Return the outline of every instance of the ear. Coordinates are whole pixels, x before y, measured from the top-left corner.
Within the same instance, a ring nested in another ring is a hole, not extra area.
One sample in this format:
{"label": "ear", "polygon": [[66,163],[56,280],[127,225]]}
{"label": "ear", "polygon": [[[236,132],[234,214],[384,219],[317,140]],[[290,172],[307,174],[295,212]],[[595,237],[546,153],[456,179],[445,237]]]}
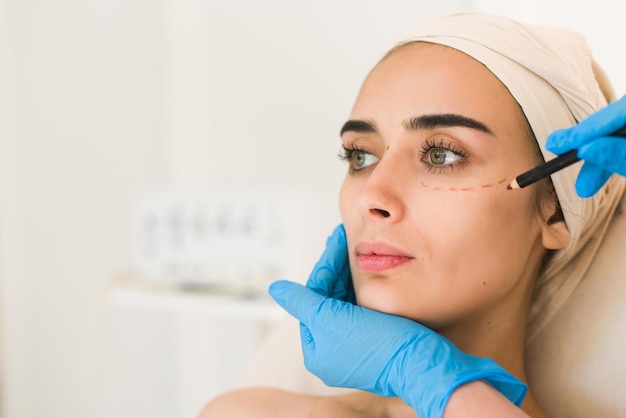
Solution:
{"label": "ear", "polygon": [[551,250],[556,250],[564,248],[569,242],[571,238],[571,235],[566,225],[564,220],[558,220],[552,222],[544,223],[542,227],[542,243],[545,248]]}

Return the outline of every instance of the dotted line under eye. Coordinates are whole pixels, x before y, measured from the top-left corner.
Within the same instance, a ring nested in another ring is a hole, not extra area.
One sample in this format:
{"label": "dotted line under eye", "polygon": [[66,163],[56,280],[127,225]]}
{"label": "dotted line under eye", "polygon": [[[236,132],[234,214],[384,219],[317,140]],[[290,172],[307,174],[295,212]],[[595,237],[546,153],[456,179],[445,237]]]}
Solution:
{"label": "dotted line under eye", "polygon": [[461,191],[463,192],[468,191],[472,191],[478,189],[485,189],[497,186],[503,184],[507,179],[505,178],[495,183],[488,183],[481,185],[478,187],[451,187],[447,188],[437,187],[432,187],[422,181],[419,182],[423,187],[437,191]]}

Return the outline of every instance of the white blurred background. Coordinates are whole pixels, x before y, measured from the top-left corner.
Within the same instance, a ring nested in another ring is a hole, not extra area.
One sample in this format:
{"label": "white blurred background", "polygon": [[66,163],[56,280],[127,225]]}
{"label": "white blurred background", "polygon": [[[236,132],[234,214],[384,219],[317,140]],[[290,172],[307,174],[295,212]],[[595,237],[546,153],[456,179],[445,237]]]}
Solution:
{"label": "white blurred background", "polygon": [[[261,319],[271,326],[279,313],[260,301],[199,299],[189,291],[151,298],[137,290],[120,296],[115,290],[136,267],[134,234],[137,201],[154,189],[181,194],[230,191],[244,196],[251,194],[304,195],[316,202],[293,218],[316,232],[291,239],[302,252],[289,278],[303,281],[334,225],[339,222],[336,196],[345,169],[336,156],[339,146],[338,133],[366,73],[382,54],[416,23],[451,11],[480,10],[510,15],[521,20],[567,27],[583,32],[614,84],[619,97],[626,91],[626,63],[619,49],[626,32],[615,1],[528,0],[514,3],[497,1],[319,0],[315,2],[234,0],[0,0],[0,409],[2,418],[194,417],[202,402],[235,377],[223,365],[245,366],[245,358],[259,339],[257,328],[242,326],[235,332],[231,326]],[[177,314],[185,315],[186,332],[181,334]],[[219,323],[229,323],[230,333],[220,334]]]}

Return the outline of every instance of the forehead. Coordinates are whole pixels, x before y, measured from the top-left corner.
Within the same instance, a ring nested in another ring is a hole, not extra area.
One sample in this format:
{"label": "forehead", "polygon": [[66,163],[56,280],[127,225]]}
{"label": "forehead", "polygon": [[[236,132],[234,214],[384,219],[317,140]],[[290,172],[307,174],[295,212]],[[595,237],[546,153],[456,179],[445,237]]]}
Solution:
{"label": "forehead", "polygon": [[511,96],[506,88],[488,68],[478,61],[461,51],[442,45],[423,42],[413,42],[399,46],[389,52],[372,70],[365,81],[364,86],[385,81],[390,82],[392,78],[398,81],[410,82],[417,86],[425,87],[418,81],[425,81],[426,85],[437,85],[441,83],[449,84],[451,88],[455,87],[460,90],[474,90],[478,89],[483,91],[487,89]]}
{"label": "forehead", "polygon": [[360,91],[351,116],[366,118],[403,117],[434,113],[456,113],[508,128],[513,124],[518,128],[525,126],[525,119],[519,106],[506,87],[481,63],[460,51],[445,46],[422,42],[416,42],[396,48],[375,66],[366,79]]}

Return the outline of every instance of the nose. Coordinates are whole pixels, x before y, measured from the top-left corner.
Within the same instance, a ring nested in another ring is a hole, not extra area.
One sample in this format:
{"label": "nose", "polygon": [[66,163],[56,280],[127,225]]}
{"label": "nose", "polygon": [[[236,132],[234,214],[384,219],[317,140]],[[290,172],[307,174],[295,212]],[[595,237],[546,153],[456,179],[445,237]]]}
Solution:
{"label": "nose", "polygon": [[402,171],[400,167],[396,166],[390,161],[381,160],[376,166],[357,192],[355,197],[357,209],[362,217],[368,220],[376,222],[393,223],[397,222],[404,217],[405,209],[404,193],[402,191],[402,187],[403,179],[401,175]]}

